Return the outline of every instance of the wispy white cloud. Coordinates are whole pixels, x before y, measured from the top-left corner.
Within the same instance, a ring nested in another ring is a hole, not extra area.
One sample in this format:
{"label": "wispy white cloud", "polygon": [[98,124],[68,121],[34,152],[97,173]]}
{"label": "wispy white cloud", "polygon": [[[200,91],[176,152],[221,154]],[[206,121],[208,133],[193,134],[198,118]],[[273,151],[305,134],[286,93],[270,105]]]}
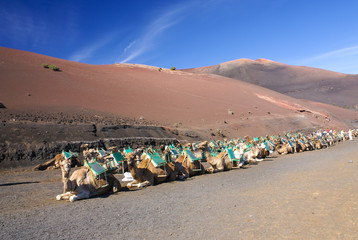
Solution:
{"label": "wispy white cloud", "polygon": [[356,46],[355,46],[344,48],[339,49],[331,51],[307,58],[303,59],[298,62],[301,62],[303,64],[307,64],[319,61],[330,59],[336,59],[349,56],[358,55],[358,45]]}
{"label": "wispy white cloud", "polygon": [[189,0],[181,2],[180,4],[170,6],[170,11],[169,8],[147,25],[144,29],[143,33],[138,36],[135,40],[130,42],[123,50],[119,57],[119,62],[124,63],[132,61],[140,57],[142,58],[144,54],[152,50],[156,47],[156,43],[160,41],[159,37],[167,30],[187,18],[190,14],[197,13],[197,11],[208,11],[213,10],[219,5],[229,1],[235,1],[233,0],[209,0],[205,1],[199,0]]}
{"label": "wispy white cloud", "polygon": [[309,57],[293,61],[291,64],[297,65],[301,65],[319,68],[344,73],[358,74],[358,45],[355,46],[347,47],[330,51]]}
{"label": "wispy white cloud", "polygon": [[99,50],[108,44],[113,40],[113,34],[110,34],[105,37],[99,40],[98,40],[94,43],[87,46],[83,48],[77,52],[71,55],[68,59],[72,61],[80,62],[88,58],[92,57],[92,56],[95,52]]}
{"label": "wispy white cloud", "polygon": [[145,29],[141,36],[129,43],[122,52],[120,58],[120,63],[125,63],[131,61],[136,58],[155,47],[154,44],[156,40],[164,31],[173,26],[179,22],[183,19],[183,13],[190,5],[186,5],[181,7],[176,7],[175,10],[168,11],[152,21]]}
{"label": "wispy white cloud", "polygon": [[133,41],[129,44],[128,45],[123,51],[123,52],[127,52],[136,42],[136,40]]}

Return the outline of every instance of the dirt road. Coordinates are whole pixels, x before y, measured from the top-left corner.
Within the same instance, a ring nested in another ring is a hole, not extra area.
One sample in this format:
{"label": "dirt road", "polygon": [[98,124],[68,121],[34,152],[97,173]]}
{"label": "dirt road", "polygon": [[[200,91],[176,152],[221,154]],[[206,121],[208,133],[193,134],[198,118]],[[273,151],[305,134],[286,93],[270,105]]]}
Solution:
{"label": "dirt road", "polygon": [[271,158],[254,166],[222,173],[200,176],[181,182],[166,183],[136,191],[121,192],[108,196],[71,203],[55,200],[56,194],[61,193],[62,187],[59,170],[43,172],[17,171],[0,174],[0,239],[176,239],[354,239],[358,239],[358,138],[353,141],[347,141],[328,149]]}

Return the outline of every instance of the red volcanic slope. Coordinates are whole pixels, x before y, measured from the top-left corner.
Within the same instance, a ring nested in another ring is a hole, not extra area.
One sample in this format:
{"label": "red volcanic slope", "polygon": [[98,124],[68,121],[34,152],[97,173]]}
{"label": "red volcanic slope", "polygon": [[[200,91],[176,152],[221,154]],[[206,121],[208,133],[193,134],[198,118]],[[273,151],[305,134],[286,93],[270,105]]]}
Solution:
{"label": "red volcanic slope", "polygon": [[[155,67],[127,64],[101,65],[91,65],[68,61],[23,51],[5,48],[0,48],[0,74],[1,78],[0,99],[8,109],[23,110],[33,109],[40,110],[45,110],[61,108],[61,111],[86,109],[108,113],[112,113],[122,117],[138,118],[142,117],[163,126],[178,126],[182,128],[208,133],[223,130],[227,136],[236,136],[246,134],[266,134],[319,126],[326,127],[350,127],[347,123],[358,119],[358,114],[352,111],[338,108],[334,109],[323,104],[318,105],[292,98],[273,91],[244,82],[215,75],[189,73],[164,69],[160,71]],[[62,72],[57,72],[41,67],[42,63],[53,64],[61,68]],[[334,112],[338,109],[345,114],[344,121]],[[229,114],[229,110],[235,114]]]}
{"label": "red volcanic slope", "polygon": [[240,59],[213,66],[183,70],[183,71],[195,73],[210,73],[237,79],[265,87],[270,89],[296,98],[312,100],[344,107],[349,106],[353,109],[358,102],[358,75],[352,75],[339,73],[320,69],[301,66],[292,66],[264,59],[253,60],[245,59]]}

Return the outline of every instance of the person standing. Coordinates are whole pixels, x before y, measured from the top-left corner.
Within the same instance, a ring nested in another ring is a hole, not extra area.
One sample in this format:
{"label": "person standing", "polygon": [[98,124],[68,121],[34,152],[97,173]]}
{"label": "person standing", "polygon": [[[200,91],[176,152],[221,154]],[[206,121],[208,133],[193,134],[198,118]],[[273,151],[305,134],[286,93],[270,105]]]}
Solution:
{"label": "person standing", "polygon": [[353,132],[350,128],[348,132],[349,138],[349,140],[353,140]]}

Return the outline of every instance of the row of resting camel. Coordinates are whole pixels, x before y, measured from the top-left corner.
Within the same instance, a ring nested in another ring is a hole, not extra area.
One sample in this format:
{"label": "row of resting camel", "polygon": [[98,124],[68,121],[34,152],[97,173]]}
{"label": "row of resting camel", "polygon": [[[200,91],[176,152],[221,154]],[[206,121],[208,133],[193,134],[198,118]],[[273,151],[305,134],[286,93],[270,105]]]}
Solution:
{"label": "row of resting camel", "polygon": [[[324,148],[332,146],[338,142],[349,139],[348,134],[335,133],[320,135],[314,135],[306,136],[302,134],[287,134],[283,137],[273,136],[269,136],[251,139],[247,137],[238,140],[211,142],[205,141],[200,143],[172,146],[162,146],[157,151],[150,148],[140,148],[133,151],[124,151],[119,155],[124,156],[121,164],[118,164],[114,170],[109,168],[109,161],[113,158],[113,154],[118,153],[117,147],[111,147],[106,156],[100,156],[99,151],[94,149],[90,149],[88,145],[83,145],[83,156],[85,164],[93,162],[108,169],[104,174],[96,175],[89,166],[89,164],[76,170],[70,176],[70,171],[72,167],[81,165],[78,155],[73,153],[67,154],[64,152],[55,156],[55,158],[43,164],[38,165],[35,170],[43,170],[47,168],[60,168],[62,173],[63,187],[63,194],[57,195],[56,200],[67,200],[72,202],[78,200],[120,191],[122,189],[120,181],[114,175],[115,171],[124,172],[129,171],[134,179],[127,184],[127,188],[140,188],[168,181],[181,180],[205,173],[213,173],[231,170],[234,168],[239,168],[246,164],[256,164],[274,153],[281,154],[286,154]],[[159,157],[160,165],[153,160],[154,157]],[[358,137],[358,130],[354,130],[354,136]],[[206,161],[210,167],[205,168],[203,164]]]}

